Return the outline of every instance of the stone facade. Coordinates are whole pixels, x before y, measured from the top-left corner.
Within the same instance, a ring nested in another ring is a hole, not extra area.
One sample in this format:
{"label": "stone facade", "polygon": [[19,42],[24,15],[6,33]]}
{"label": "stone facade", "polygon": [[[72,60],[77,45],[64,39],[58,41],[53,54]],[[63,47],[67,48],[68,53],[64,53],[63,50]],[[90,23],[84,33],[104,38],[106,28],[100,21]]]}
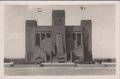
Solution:
{"label": "stone facade", "polygon": [[91,20],[82,20],[80,26],[65,26],[65,10],[53,10],[52,13],[52,26],[38,26],[36,21],[34,20],[26,20],[26,56],[25,58],[26,62],[38,62],[41,60],[45,61],[46,62],[73,62],[76,60],[80,60],[81,62],[92,61],[92,25]]}

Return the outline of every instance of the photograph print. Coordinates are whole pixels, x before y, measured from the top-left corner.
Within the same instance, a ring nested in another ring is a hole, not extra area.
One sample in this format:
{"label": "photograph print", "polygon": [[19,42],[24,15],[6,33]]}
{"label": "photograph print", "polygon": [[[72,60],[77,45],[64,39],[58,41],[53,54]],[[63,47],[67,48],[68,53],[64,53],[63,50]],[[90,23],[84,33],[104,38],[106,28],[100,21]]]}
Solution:
{"label": "photograph print", "polygon": [[100,76],[105,75],[116,75],[116,50],[115,27],[116,9],[115,5],[110,4],[88,5],[83,5],[79,4],[81,5],[5,5],[4,8],[4,75],[7,76],[67,76],[69,75],[73,76],[92,75],[92,76],[96,75]]}

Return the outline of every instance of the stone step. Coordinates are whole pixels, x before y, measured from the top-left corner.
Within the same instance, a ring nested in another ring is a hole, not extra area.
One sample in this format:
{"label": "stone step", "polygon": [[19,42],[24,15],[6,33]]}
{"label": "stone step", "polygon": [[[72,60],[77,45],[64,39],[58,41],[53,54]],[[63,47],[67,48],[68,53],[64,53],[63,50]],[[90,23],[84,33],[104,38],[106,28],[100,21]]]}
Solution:
{"label": "stone step", "polygon": [[115,67],[117,65],[113,64],[77,64],[77,67]]}
{"label": "stone step", "polygon": [[44,67],[74,67],[74,63],[43,63]]}
{"label": "stone step", "polygon": [[[67,63],[42,63],[43,67],[115,67],[117,65],[113,64],[81,64]],[[9,66],[14,67],[40,67],[40,65],[38,64],[14,64],[14,66],[11,66],[12,64],[7,65],[9,64],[3,66],[5,66],[5,67]]]}
{"label": "stone step", "polygon": [[[74,67],[74,63],[42,63],[42,64],[44,67]],[[39,64],[14,64],[13,66],[12,64],[7,65],[7,66],[11,66],[11,67],[40,67],[40,65]],[[5,66],[6,66],[6,65]]]}
{"label": "stone step", "polygon": [[105,67],[105,65],[103,64],[77,64],[77,67]]}

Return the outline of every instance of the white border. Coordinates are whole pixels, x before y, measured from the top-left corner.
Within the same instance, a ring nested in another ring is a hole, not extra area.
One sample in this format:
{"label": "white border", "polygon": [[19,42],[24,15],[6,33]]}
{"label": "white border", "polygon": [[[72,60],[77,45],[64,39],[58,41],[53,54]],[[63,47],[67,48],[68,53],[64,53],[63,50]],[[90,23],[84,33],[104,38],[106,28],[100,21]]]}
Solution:
{"label": "white border", "polygon": [[[68,79],[119,79],[119,76],[120,72],[119,74],[120,68],[119,70],[120,64],[119,66],[120,62],[119,64],[120,57],[118,56],[120,56],[119,51],[119,29],[120,31],[119,26],[120,19],[119,21],[120,13],[120,2],[116,1],[1,1],[0,4],[0,17],[3,17],[1,18],[0,19],[0,26],[1,26],[3,27],[0,27],[0,37],[1,35],[0,40],[0,59],[1,57],[0,62],[0,79],[19,79],[24,78],[22,79],[26,78],[29,79],[27,78],[31,79],[35,78],[36,79],[59,79],[63,78]],[[117,64],[116,71],[117,69],[116,74],[115,76],[94,76],[96,75],[92,76],[93,75],[88,76],[84,75],[86,76],[4,76],[3,60],[4,54],[3,56],[4,52],[4,25],[2,24],[4,24],[3,20],[4,22],[4,5],[98,5],[101,4],[112,4],[116,6],[116,56]]]}
{"label": "white border", "polygon": [[26,5],[24,4],[31,5],[39,5],[37,4],[42,5],[75,5],[73,4],[77,5],[83,4],[82,5],[86,4],[84,5],[89,4],[89,5],[92,4],[90,5],[97,4],[116,4],[120,2],[118,1],[1,1],[1,4],[8,5],[6,4],[13,5],[15,4],[18,5],[20,4],[21,5]]}
{"label": "white border", "polygon": [[116,74],[117,78],[120,78],[120,46],[119,48],[120,42],[118,41],[120,41],[119,37],[120,39],[120,30],[119,32],[120,28],[119,29],[120,25],[120,1],[116,6],[116,60],[117,58],[116,63],[117,63],[116,68]]}

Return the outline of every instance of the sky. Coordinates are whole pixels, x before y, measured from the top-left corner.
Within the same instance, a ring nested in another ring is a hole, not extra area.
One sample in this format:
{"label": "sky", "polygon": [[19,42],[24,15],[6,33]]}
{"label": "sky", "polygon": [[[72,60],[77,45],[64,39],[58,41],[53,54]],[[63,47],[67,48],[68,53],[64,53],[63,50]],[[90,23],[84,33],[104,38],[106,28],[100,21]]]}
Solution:
{"label": "sky", "polygon": [[[5,57],[14,58],[24,58],[25,56],[25,20],[37,20],[39,26],[46,25],[52,25],[52,10],[65,10],[65,25],[80,25],[81,20],[92,20],[92,53],[94,58],[114,58],[116,57],[115,42],[115,7],[116,6],[108,4],[110,5],[82,5],[82,6],[86,8],[85,10],[81,10],[81,5],[10,5],[6,5],[4,8],[4,53],[5,51],[4,55]],[[37,12],[37,8],[41,8],[42,12]]]}

